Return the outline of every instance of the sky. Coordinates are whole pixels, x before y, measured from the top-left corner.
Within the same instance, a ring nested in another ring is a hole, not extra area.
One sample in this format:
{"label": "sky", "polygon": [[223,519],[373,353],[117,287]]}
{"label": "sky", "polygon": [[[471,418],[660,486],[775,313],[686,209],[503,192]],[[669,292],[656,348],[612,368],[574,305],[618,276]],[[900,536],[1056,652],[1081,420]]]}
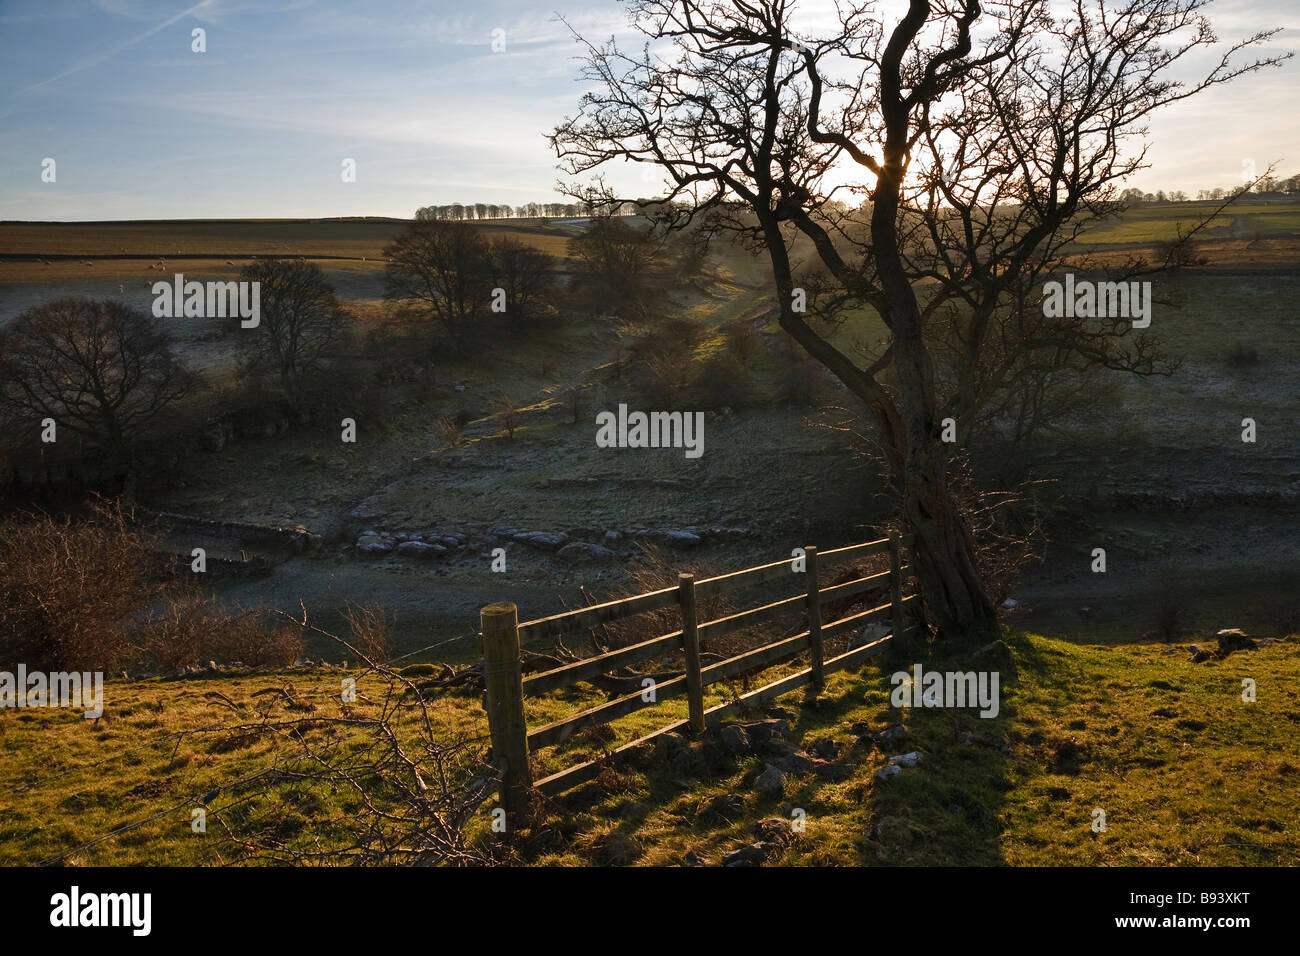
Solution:
{"label": "sky", "polygon": [[[562,201],[553,189],[561,174],[544,136],[579,105],[578,48],[558,14],[587,38],[637,42],[619,0],[257,0],[93,0],[0,0],[0,219],[19,220],[377,216],[409,217],[419,206],[444,203]],[[1176,105],[1151,122],[1150,168],[1128,183],[1148,191],[1233,187],[1249,163],[1260,169],[1277,160],[1281,177],[1300,172],[1300,126],[1295,107],[1299,63],[1295,60]],[[1209,11],[1222,40],[1276,25],[1286,28],[1266,52],[1300,48],[1300,4],[1293,0],[1218,0]],[[656,181],[631,170],[615,170],[609,178],[629,195],[652,195]],[[206,52],[192,50],[194,29],[205,30]],[[55,182],[42,182],[42,163],[55,160]],[[355,182],[344,182],[343,161],[355,162]],[[823,0],[813,0],[808,23],[815,26]],[[899,0],[884,0],[887,18]]]}

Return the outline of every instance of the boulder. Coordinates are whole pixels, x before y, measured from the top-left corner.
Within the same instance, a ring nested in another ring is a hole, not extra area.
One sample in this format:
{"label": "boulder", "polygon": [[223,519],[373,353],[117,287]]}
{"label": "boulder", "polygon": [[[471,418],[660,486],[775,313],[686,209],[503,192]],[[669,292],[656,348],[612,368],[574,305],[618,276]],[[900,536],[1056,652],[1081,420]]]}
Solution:
{"label": "boulder", "polygon": [[735,756],[745,755],[752,752],[752,746],[749,735],[743,726],[736,724],[727,724],[721,728],[719,735],[722,745],[727,752]]}
{"label": "boulder", "polygon": [[557,558],[572,563],[584,563],[615,560],[618,556],[612,551],[599,545],[575,541],[564,545],[556,553]]}
{"label": "boulder", "polygon": [[850,651],[874,642],[883,638],[890,633],[891,627],[881,622],[876,622],[865,626],[851,635],[848,641],[846,649]]}
{"label": "boulder", "polygon": [[887,729],[881,734],[878,743],[885,749],[893,749],[904,740],[909,738],[909,732],[901,725],[896,725]]}
{"label": "boulder", "polygon": [[393,538],[387,536],[371,535],[364,535],[357,539],[356,546],[357,550],[364,554],[371,555],[378,555],[390,553],[394,548],[395,542]]}
{"label": "boulder", "polygon": [[820,759],[829,761],[837,759],[840,753],[841,748],[841,744],[828,738],[817,738],[812,743],[810,748],[813,754]]}
{"label": "boulder", "polygon": [[765,860],[773,848],[768,843],[756,842],[729,852],[723,856],[721,863],[722,867],[742,867],[757,866]]}
{"label": "boulder", "polygon": [[439,544],[426,543],[416,540],[406,540],[397,545],[396,551],[403,556],[427,559],[446,553],[446,548]]}
{"label": "boulder", "polygon": [[1195,663],[1200,663],[1212,659],[1215,655],[1210,651],[1197,645],[1191,645],[1190,649],[1191,655],[1188,662]]}
{"label": "boulder", "polygon": [[1220,656],[1226,656],[1233,651],[1254,649],[1258,646],[1256,642],[1245,634],[1242,630],[1235,628],[1223,629],[1216,632],[1216,636]]}
{"label": "boulder", "polygon": [[755,778],[754,787],[759,794],[766,795],[773,795],[781,793],[784,787],[785,775],[779,768],[771,764],[767,764],[764,770]]}
{"label": "boulder", "polygon": [[888,763],[892,765],[908,768],[916,767],[923,757],[919,752],[914,751],[909,753],[894,756],[889,758]]}
{"label": "boulder", "polygon": [[510,536],[512,540],[529,545],[540,550],[551,551],[556,551],[568,542],[568,536],[562,533],[536,532],[519,532]]}
{"label": "boulder", "polygon": [[891,778],[901,773],[901,767],[891,764],[883,767],[874,775],[877,782],[884,782]]}

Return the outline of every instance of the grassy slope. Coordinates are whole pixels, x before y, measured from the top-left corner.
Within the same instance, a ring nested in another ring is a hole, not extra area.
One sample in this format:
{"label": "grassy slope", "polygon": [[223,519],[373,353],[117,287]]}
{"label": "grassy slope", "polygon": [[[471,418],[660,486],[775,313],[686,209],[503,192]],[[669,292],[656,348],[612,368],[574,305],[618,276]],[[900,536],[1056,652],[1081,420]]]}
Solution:
{"label": "grassy slope", "polygon": [[[1185,650],[1158,645],[1081,646],[1024,634],[1012,636],[1010,657],[979,664],[1002,673],[1002,711],[995,720],[944,710],[903,711],[901,717],[924,761],[882,785],[873,781],[885,755],[859,746],[852,754],[853,776],[830,783],[810,774],[789,778],[783,798],[759,798],[751,789],[761,758],[729,758],[713,744],[703,749],[699,779],[681,779],[655,760],[606,775],[556,804],[549,827],[524,846],[521,859],[542,863],[680,863],[689,850],[707,863],[748,841],[755,822],[800,808],[807,812],[807,831],[775,861],[785,864],[934,864],[1211,865],[1300,863],[1294,792],[1300,768],[1300,708],[1291,693],[1300,670],[1300,644],[1290,640],[1202,665],[1187,664]],[[291,683],[325,715],[337,709],[338,670],[200,680],[127,682],[110,684],[108,718],[96,726],[65,710],[0,711],[0,738],[9,757],[0,770],[0,864],[48,859],[120,826],[161,814],[157,820],[74,853],[68,863],[215,863],[215,839],[190,833],[187,798],[247,776],[269,763],[274,746],[262,741],[233,747],[221,733],[168,736],[235,720],[217,690],[241,708],[253,707],[255,691]],[[889,706],[890,672],[911,667],[911,660],[870,665],[858,673],[835,675],[822,698],[802,707],[798,691],[778,703],[796,712],[792,737],[805,745],[818,736],[850,741],[849,726],[863,720],[877,730],[900,721],[900,712]],[[345,794],[295,794],[290,813],[279,802],[240,802],[244,792],[234,787],[209,802],[236,822],[268,819],[301,835],[330,840],[330,821],[357,810]],[[440,735],[477,738],[485,732],[476,694],[442,696],[433,708]],[[529,714],[532,727],[600,699],[594,692],[581,690],[538,701]],[[623,739],[680,716],[680,702],[665,703],[620,723]],[[564,757],[544,755],[540,772],[600,750],[596,734],[571,742]],[[1244,676],[1257,681],[1258,701],[1247,704],[1239,697]],[[934,658],[926,669],[970,669],[970,663]],[[1092,833],[1092,810],[1106,809],[1107,832]]]}

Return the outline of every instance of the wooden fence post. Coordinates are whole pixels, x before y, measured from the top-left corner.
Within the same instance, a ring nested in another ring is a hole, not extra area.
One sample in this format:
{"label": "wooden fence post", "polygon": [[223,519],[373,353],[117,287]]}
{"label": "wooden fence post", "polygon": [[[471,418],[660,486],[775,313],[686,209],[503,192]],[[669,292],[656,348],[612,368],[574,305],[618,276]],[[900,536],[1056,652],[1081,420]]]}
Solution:
{"label": "wooden fence post", "polygon": [[890,593],[894,646],[901,646],[907,638],[902,599],[902,585],[900,540],[897,532],[891,531],[889,537],[890,575]]}
{"label": "wooden fence post", "polygon": [[493,755],[501,772],[499,794],[512,829],[527,807],[528,795],[533,783],[529,760],[526,723],[524,714],[520,649],[516,604],[512,603],[496,603],[482,607],[481,616],[485,666],[486,705]]}
{"label": "wooden fence post", "polygon": [[805,549],[805,572],[806,576],[809,641],[811,656],[812,687],[819,692],[825,686],[824,664],[824,654],[821,631],[821,613],[817,550],[816,546],[809,546]]}
{"label": "wooden fence post", "polygon": [[683,647],[685,655],[685,674],[687,691],[690,729],[694,734],[702,733],[705,729],[700,653],[693,573],[679,573],[679,601],[681,612],[681,627]]}

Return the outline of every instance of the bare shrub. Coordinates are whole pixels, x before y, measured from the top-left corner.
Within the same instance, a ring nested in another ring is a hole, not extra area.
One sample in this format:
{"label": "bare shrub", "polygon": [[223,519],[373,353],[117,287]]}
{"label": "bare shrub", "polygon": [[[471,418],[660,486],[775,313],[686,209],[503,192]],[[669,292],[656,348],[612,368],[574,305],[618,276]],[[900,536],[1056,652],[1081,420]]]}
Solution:
{"label": "bare shrub", "polygon": [[494,404],[494,414],[500,422],[508,437],[512,440],[516,430],[519,426],[522,415],[521,405],[517,400],[508,395],[503,394]]}
{"label": "bare shrub", "polygon": [[0,523],[0,660],[43,670],[97,670],[117,673],[133,656],[136,650],[130,627],[130,616],[163,594],[166,584],[156,576],[158,562],[152,550],[154,537],[130,525],[119,505],[96,498],[86,516],[57,518],[41,513],[12,515]]}
{"label": "bare shrub", "polygon": [[462,438],[462,431],[460,426],[453,419],[444,417],[439,419],[436,424],[436,428],[439,435],[446,445],[450,447],[454,447],[459,444]]}

